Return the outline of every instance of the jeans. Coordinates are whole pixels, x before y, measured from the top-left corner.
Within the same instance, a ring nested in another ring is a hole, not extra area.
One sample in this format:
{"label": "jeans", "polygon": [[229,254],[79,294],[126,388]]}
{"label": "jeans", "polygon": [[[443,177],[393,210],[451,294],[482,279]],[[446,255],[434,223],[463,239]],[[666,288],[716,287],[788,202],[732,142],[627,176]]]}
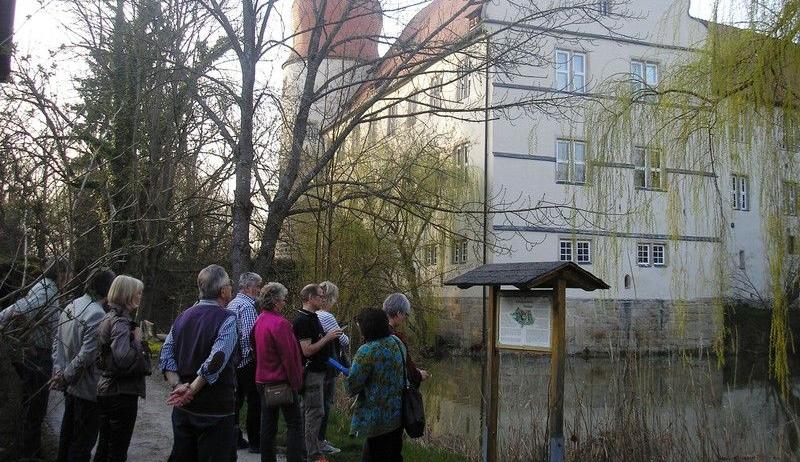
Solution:
{"label": "jeans", "polygon": [[391,432],[366,439],[363,447],[362,462],[403,462],[402,454],[403,432],[403,428],[401,427]]}
{"label": "jeans", "polygon": [[332,405],[336,388],[336,382],[338,378],[338,373],[331,376],[326,375],[323,388],[323,409],[324,415],[320,425],[319,436],[319,441],[325,441],[329,415]]}
{"label": "jeans", "polygon": [[172,414],[172,422],[174,438],[173,452],[171,458],[173,462],[223,462],[236,459],[236,448],[235,415],[223,416],[203,416],[190,413],[179,408],[174,408]]}
{"label": "jeans", "polygon": [[88,462],[91,458],[91,451],[97,440],[99,425],[99,410],[98,403],[80,398],[65,392],[64,397],[64,413],[61,426],[57,462]]}
{"label": "jeans", "polygon": [[302,400],[305,430],[305,443],[308,459],[314,461],[323,456],[319,438],[319,432],[322,420],[324,416],[324,391],[323,393],[325,372],[308,371],[305,376],[304,389]]}
{"label": "jeans", "polygon": [[287,429],[287,462],[303,462],[303,427],[299,396],[295,393],[293,402],[287,405],[268,407],[262,403],[261,412],[261,433],[260,437],[261,457],[261,462],[276,462],[275,445],[275,438],[278,427],[279,412],[283,413]]}
{"label": "jeans", "polygon": [[98,403],[100,410],[98,444],[93,462],[123,462],[127,459],[127,455],[138,412],[138,395],[121,394],[110,396],[98,396]]}
{"label": "jeans", "polygon": [[254,360],[250,363],[236,370],[237,379],[236,400],[236,410],[237,416],[236,421],[237,429],[240,421],[238,417],[245,399],[247,400],[247,408],[246,427],[247,437],[251,448],[258,448],[260,439],[260,428],[261,422],[260,413],[261,409],[259,392],[256,388],[255,379],[256,364]]}
{"label": "jeans", "polygon": [[47,411],[49,391],[48,383],[52,373],[52,360],[48,351],[42,350],[37,353],[26,357],[21,361],[13,364],[21,382],[22,413],[21,418],[21,432],[19,440],[20,454],[23,458],[41,458],[41,427]]}

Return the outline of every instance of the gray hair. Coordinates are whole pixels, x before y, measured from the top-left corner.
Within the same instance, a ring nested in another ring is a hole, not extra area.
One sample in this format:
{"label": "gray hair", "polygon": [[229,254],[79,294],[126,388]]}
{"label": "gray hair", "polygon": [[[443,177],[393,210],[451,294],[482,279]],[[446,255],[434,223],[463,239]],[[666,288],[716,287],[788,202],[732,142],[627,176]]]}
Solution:
{"label": "gray hair", "polygon": [[284,300],[288,294],[288,290],[283,284],[276,282],[268,282],[261,290],[258,297],[257,302],[258,307],[265,310],[274,310],[276,304],[278,300]]}
{"label": "gray hair", "polygon": [[401,314],[409,315],[411,310],[411,305],[409,300],[403,293],[392,293],[383,301],[383,309],[387,316],[391,318]]}
{"label": "gray hair", "polygon": [[319,284],[322,289],[329,304],[333,304],[338,299],[339,293],[339,289],[335,284],[330,281],[325,281]]}
{"label": "gray hair", "polygon": [[221,294],[222,290],[226,285],[230,285],[230,279],[227,273],[223,267],[216,264],[212,264],[201,270],[198,275],[197,282],[200,299],[217,299]]}
{"label": "gray hair", "polygon": [[240,291],[245,289],[249,287],[261,284],[262,280],[261,276],[256,273],[252,272],[245,272],[240,275],[238,283],[238,288]]}

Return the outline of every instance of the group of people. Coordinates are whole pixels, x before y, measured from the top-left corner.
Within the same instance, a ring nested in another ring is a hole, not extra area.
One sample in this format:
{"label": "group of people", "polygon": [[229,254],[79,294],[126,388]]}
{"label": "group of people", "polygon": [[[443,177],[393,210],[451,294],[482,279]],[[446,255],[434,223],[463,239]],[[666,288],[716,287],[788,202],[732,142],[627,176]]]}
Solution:
{"label": "group of people", "polygon": [[[279,282],[262,283],[262,278],[254,273],[243,273],[238,280],[238,293],[234,296],[230,279],[222,266],[212,265],[201,271],[198,277],[199,301],[177,317],[161,349],[160,366],[172,390],[168,403],[174,406],[172,417],[174,436],[172,460],[182,461],[235,459],[235,449],[249,447],[251,452],[260,452],[262,461],[274,462],[276,458],[276,438],[279,416],[283,415],[286,427],[286,456],[288,462],[322,462],[330,454],[340,452],[326,438],[328,420],[340,371],[346,371],[344,382],[347,393],[356,397],[351,428],[354,434],[365,437],[363,461],[402,461],[401,404],[407,375],[409,386],[417,386],[429,376],[409,359],[404,341],[394,329],[406,319],[411,309],[408,298],[398,293],[388,296],[382,309],[366,309],[355,318],[365,342],[348,363],[346,352],[351,344],[345,332],[350,323],[339,324],[333,312],[339,296],[338,287],[330,281],[307,285],[300,291],[301,309],[287,309],[288,290]],[[239,414],[245,401],[247,405],[245,432],[238,429]],[[279,400],[272,400],[270,394],[282,395]]]}
{"label": "group of people", "polygon": [[140,328],[133,319],[140,302],[144,284],[138,279],[103,269],[93,272],[85,284],[83,294],[60,309],[59,299],[68,273],[64,261],[54,260],[26,295],[0,313],[0,328],[19,339],[24,337],[22,352],[13,364],[21,381],[22,425],[17,451],[24,459],[42,459],[41,428],[47,410],[49,390],[63,391],[64,397],[64,410],[57,456],[57,461],[88,461],[96,444],[94,461],[125,461],[136,418],[139,398],[145,398],[145,377],[151,374],[151,353]]}
{"label": "group of people", "polygon": [[[418,387],[429,375],[410,360],[403,335],[396,330],[412,312],[408,298],[398,292],[387,297],[381,309],[365,309],[355,319],[364,342],[348,362],[350,323],[339,324],[333,312],[340,291],[331,281],[307,285],[300,291],[301,309],[287,308],[288,289],[278,282],[265,283],[257,273],[241,274],[236,295],[227,272],[220,265],[210,265],[197,274],[199,301],[177,316],[162,346],[158,364],[171,390],[167,403],[172,406],[173,448],[169,459],[176,462],[236,460],[237,448],[261,454],[261,460],[274,462],[279,414],[283,414],[286,427],[286,455],[288,462],[323,462],[329,454],[340,452],[325,438],[338,378],[344,373],[344,389],[353,397],[351,433],[365,438],[362,461],[402,461],[401,397],[405,386]],[[23,440],[20,445],[24,457],[40,457],[41,424],[47,407],[47,388],[64,392],[64,412],[58,450],[58,461],[88,461],[96,443],[95,461],[125,461],[136,421],[139,398],[145,398],[145,377],[151,374],[150,351],[134,318],[144,290],[141,280],[100,269],[89,276],[84,293],[59,311],[57,300],[63,277],[52,271],[45,274],[27,295],[0,313],[0,328],[17,319],[30,322],[31,348],[15,366],[23,384]],[[245,431],[239,430],[239,416],[246,401]]]}

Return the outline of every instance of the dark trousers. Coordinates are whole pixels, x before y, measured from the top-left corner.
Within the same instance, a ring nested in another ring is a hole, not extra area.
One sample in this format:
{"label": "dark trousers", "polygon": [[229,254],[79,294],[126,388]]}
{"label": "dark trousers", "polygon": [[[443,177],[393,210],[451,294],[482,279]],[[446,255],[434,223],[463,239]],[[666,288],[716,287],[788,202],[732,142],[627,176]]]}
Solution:
{"label": "dark trousers", "polygon": [[261,462],[276,462],[275,447],[275,439],[278,426],[279,412],[283,413],[287,431],[287,462],[303,462],[304,445],[303,436],[303,427],[299,396],[295,392],[293,403],[280,406],[268,407],[262,403],[261,412]]}
{"label": "dark trousers", "polygon": [[238,429],[239,417],[245,398],[247,402],[246,428],[247,436],[251,448],[259,448],[261,419],[260,414],[261,410],[260,399],[260,394],[256,388],[255,379],[256,361],[250,361],[250,363],[236,370],[237,379],[236,400],[236,423]]}
{"label": "dark trousers", "polygon": [[138,407],[138,395],[121,394],[112,396],[98,396],[98,403],[100,410],[98,444],[93,462],[124,462],[127,458],[127,453],[137,417]]}
{"label": "dark trousers", "polygon": [[336,387],[336,382],[338,378],[338,373],[329,377],[326,375],[323,388],[323,407],[324,415],[320,425],[319,436],[320,441],[326,441],[326,434],[330,411],[334,398]]}
{"label": "dark trousers", "polygon": [[96,442],[99,428],[99,409],[97,403],[77,397],[65,391],[64,396],[64,413],[61,426],[57,462],[88,462],[91,458],[91,451]]}
{"label": "dark trousers", "polygon": [[49,391],[48,382],[52,373],[52,361],[48,351],[41,350],[38,354],[27,356],[20,362],[15,362],[14,366],[21,382],[22,413],[21,418],[21,432],[19,439],[20,455],[24,458],[41,458],[41,426],[47,411]]}
{"label": "dark trousers", "polygon": [[362,462],[402,462],[402,442],[403,428],[401,427],[391,432],[366,439],[363,447]]}
{"label": "dark trousers", "polygon": [[223,416],[205,416],[195,415],[178,408],[174,408],[172,414],[172,422],[174,438],[173,452],[171,458],[173,462],[222,462],[230,460],[236,460],[236,450],[235,415]]}

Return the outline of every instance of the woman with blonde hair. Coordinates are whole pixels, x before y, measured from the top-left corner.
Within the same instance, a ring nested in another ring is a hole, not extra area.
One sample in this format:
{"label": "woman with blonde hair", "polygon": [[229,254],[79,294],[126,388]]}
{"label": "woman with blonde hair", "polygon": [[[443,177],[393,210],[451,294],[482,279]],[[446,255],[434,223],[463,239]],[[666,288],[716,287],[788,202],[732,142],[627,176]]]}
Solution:
{"label": "woman with blonde hair", "polygon": [[94,462],[115,461],[125,461],[138,411],[138,398],[145,398],[145,377],[151,373],[150,354],[147,344],[142,341],[142,330],[134,320],[134,314],[141,302],[143,283],[138,279],[125,275],[120,275],[114,279],[108,293],[109,310],[98,329],[98,347],[99,351],[97,365],[101,375],[97,392],[100,411],[100,423],[98,444]]}

